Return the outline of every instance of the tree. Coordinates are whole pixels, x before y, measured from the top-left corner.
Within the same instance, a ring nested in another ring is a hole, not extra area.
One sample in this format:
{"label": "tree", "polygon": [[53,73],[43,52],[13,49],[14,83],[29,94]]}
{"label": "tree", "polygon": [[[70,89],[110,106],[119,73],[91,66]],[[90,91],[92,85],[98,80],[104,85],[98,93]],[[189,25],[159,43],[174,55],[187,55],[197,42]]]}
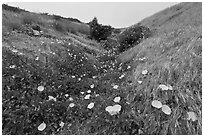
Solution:
{"label": "tree", "polygon": [[94,18],[90,23],[89,21],[90,31],[91,38],[92,38],[98,41],[99,42],[102,40],[106,40],[109,35],[111,34],[112,30],[113,30],[111,26],[104,26],[98,23],[98,21],[96,17],[94,17]]}
{"label": "tree", "polygon": [[151,30],[148,28],[140,25],[136,25],[136,26],[131,27],[127,29],[118,36],[118,41],[120,45],[118,50],[120,51],[118,52],[123,52],[132,47],[135,45],[139,44],[142,40],[147,38],[151,36]]}

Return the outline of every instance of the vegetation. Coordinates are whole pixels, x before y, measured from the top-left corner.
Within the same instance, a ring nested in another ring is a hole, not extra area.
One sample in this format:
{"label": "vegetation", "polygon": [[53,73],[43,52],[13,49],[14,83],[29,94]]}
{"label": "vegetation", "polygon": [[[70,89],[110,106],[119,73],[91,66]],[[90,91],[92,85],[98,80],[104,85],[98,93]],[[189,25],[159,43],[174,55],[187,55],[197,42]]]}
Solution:
{"label": "vegetation", "polygon": [[149,28],[143,26],[137,25],[132,27],[131,27],[122,32],[118,37],[118,41],[120,45],[118,48],[119,52],[123,52],[132,47],[135,45],[139,44],[141,41],[151,36],[151,32]]}
{"label": "vegetation", "polygon": [[[114,30],[105,40],[101,40],[105,36],[95,33],[100,36],[100,43],[94,40],[87,38],[90,34],[88,25],[83,23],[71,22],[65,19],[55,20],[52,16],[39,14],[40,21],[45,25],[34,22],[23,24],[24,12],[17,13],[12,11],[3,9],[2,18],[2,27],[3,31],[2,40],[2,134],[7,135],[109,135],[202,135],[202,29],[202,3],[181,3],[142,20],[139,24],[126,28]],[[98,26],[102,30],[107,27],[98,24],[96,17],[92,22],[92,26]],[[28,31],[39,32],[43,35],[29,35]],[[76,34],[71,33],[66,29],[73,28],[76,30]],[[122,53],[112,52],[119,48],[121,48]],[[27,13],[32,19],[34,13]],[[20,30],[17,29],[16,24],[21,26]],[[131,45],[128,49],[125,45]],[[117,104],[117,109],[113,109]],[[13,20],[14,25],[10,24]],[[84,33],[80,32],[84,29]]]}
{"label": "vegetation", "polygon": [[90,27],[90,32],[91,38],[92,38],[98,41],[99,42],[102,40],[106,40],[108,36],[110,36],[112,32],[113,28],[110,26],[104,26],[100,24],[98,24],[98,21],[96,17],[89,23]]}
{"label": "vegetation", "polygon": [[17,13],[24,12],[28,12],[26,10],[18,8],[19,7],[13,7],[6,4],[2,4],[2,9],[5,10],[11,11]]}

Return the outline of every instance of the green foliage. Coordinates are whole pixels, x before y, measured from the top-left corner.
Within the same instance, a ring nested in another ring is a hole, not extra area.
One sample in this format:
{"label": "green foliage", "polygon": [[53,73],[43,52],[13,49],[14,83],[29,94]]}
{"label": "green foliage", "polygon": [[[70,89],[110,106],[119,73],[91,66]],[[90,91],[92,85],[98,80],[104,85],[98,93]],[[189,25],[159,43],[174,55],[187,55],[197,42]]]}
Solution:
{"label": "green foliage", "polygon": [[98,21],[96,17],[89,23],[90,27],[90,32],[91,38],[92,38],[98,41],[99,42],[102,40],[106,40],[108,36],[112,33],[113,28],[110,26],[104,26],[100,24],[98,24]]}
{"label": "green foliage", "polygon": [[137,25],[138,26],[134,26],[127,29],[119,35],[118,39],[119,39],[120,46],[119,47],[119,52],[123,52],[132,47],[136,44],[140,43],[143,39],[145,39],[151,36],[151,32],[149,28],[143,26]]}

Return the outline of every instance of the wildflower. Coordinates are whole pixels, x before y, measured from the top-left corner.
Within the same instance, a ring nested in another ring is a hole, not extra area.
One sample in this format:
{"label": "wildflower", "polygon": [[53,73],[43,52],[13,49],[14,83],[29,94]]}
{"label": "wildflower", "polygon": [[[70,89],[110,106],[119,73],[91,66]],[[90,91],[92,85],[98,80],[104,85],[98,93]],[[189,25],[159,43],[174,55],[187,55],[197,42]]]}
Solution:
{"label": "wildflower", "polygon": [[97,97],[100,95],[98,94],[94,95]]}
{"label": "wildflower", "polygon": [[94,107],[94,103],[93,102],[91,103],[87,106],[88,109],[92,109]]}
{"label": "wildflower", "polygon": [[71,108],[75,106],[75,104],[74,103],[70,103],[69,106],[70,108],[71,106]]}
{"label": "wildflower", "polygon": [[114,89],[118,89],[119,86],[118,85],[114,85],[113,87]]}
{"label": "wildflower", "polygon": [[38,92],[39,90],[40,92],[44,90],[44,86],[39,86],[38,88]]}
{"label": "wildflower", "polygon": [[196,114],[193,112],[187,112],[188,118],[186,119],[190,120],[195,121],[197,120]]}
{"label": "wildflower", "polygon": [[87,94],[84,99],[89,99],[91,95],[89,94]]}
{"label": "wildflower", "polygon": [[94,79],[98,76],[94,76],[92,78]]}
{"label": "wildflower", "polygon": [[11,66],[8,67],[10,68],[15,68],[16,66],[15,65],[11,65]]}
{"label": "wildflower", "polygon": [[71,97],[69,97],[69,101],[73,101],[74,99]]}
{"label": "wildflower", "polygon": [[91,93],[91,90],[88,90],[87,93]]}
{"label": "wildflower", "polygon": [[65,94],[65,97],[68,97],[69,95],[70,94]]}
{"label": "wildflower", "polygon": [[166,115],[170,115],[171,113],[171,108],[170,110],[169,106],[165,105],[162,106],[162,110]]}
{"label": "wildflower", "polygon": [[141,82],[143,81],[138,81],[139,84],[143,83]]}
{"label": "wildflower", "polygon": [[121,98],[119,97],[115,97],[114,100],[114,102],[118,103],[119,102]]}
{"label": "wildflower", "polygon": [[119,104],[115,104],[117,105],[111,106],[106,107],[105,111],[106,109],[107,113],[108,111],[110,115],[114,115],[118,114],[121,110],[121,106]]}
{"label": "wildflower", "polygon": [[144,75],[145,75],[149,72],[147,70],[143,70],[142,73]]}
{"label": "wildflower", "polygon": [[126,74],[122,74],[119,78],[120,79],[122,79],[125,75]]}
{"label": "wildflower", "polygon": [[14,49],[11,51],[15,53],[19,51],[15,49]]}
{"label": "wildflower", "polygon": [[59,125],[60,125],[61,129],[65,124],[65,123],[61,121]]}
{"label": "wildflower", "polygon": [[42,131],[46,128],[46,124],[44,122],[42,123],[38,126],[38,130],[41,131]]}
{"label": "wildflower", "polygon": [[92,88],[94,88],[94,84],[93,84],[89,86]]}
{"label": "wildflower", "polygon": [[39,57],[36,57],[35,60],[39,60]]}
{"label": "wildflower", "polygon": [[158,86],[160,87],[158,88],[161,88],[163,90],[168,90],[170,88],[167,86],[162,84]]}
{"label": "wildflower", "polygon": [[152,106],[159,109],[160,108],[162,107],[162,103],[160,101],[156,100],[155,100],[153,101],[152,102]]}
{"label": "wildflower", "polygon": [[57,101],[55,100],[57,99],[52,96],[48,96],[49,98],[49,100],[52,100]]}

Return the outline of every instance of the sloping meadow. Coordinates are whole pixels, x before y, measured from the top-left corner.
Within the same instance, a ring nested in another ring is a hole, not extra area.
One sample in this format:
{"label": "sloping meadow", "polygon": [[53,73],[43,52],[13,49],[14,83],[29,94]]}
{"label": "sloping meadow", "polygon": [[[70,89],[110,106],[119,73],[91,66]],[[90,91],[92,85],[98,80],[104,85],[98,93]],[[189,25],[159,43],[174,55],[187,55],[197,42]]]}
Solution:
{"label": "sloping meadow", "polygon": [[[134,90],[132,91],[130,100],[135,104],[135,109],[140,112],[140,117],[145,120],[144,131],[149,134],[201,134],[202,128],[202,35],[201,24],[197,26],[198,25],[179,26],[175,23],[175,27],[172,27],[166,31],[160,32],[156,35],[146,40],[120,55],[120,59],[124,62],[130,61],[134,62],[133,64],[132,81]],[[165,115],[160,109],[152,109],[150,103],[154,100],[158,100],[167,105],[171,110],[171,115]],[[173,89],[164,91],[159,88],[159,84],[170,85]],[[188,115],[190,111],[196,114],[196,120],[189,120]],[[140,75],[145,70],[147,75]],[[143,108],[139,108],[142,104]]]}

